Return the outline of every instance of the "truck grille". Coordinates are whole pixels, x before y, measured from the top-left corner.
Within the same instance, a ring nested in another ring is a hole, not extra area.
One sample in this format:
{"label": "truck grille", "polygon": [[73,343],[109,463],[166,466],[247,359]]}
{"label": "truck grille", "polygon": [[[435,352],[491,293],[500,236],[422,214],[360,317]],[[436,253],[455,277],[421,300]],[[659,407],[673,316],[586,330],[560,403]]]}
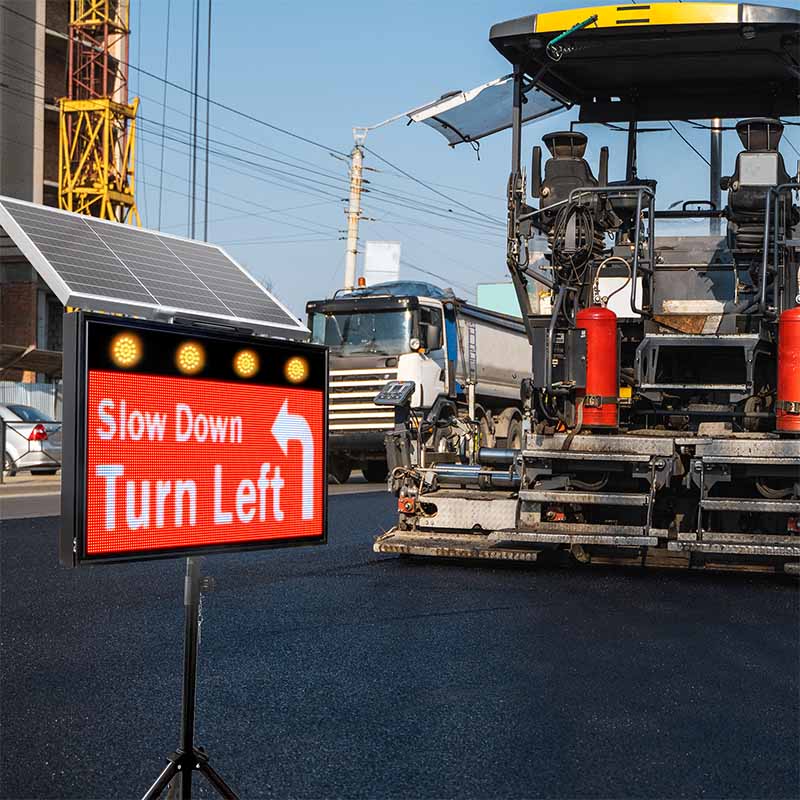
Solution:
{"label": "truck grille", "polygon": [[384,368],[358,370],[354,369],[334,370],[329,371],[329,431],[390,430],[394,425],[394,408],[376,406],[372,401],[375,396],[386,383],[397,378],[397,369]]}

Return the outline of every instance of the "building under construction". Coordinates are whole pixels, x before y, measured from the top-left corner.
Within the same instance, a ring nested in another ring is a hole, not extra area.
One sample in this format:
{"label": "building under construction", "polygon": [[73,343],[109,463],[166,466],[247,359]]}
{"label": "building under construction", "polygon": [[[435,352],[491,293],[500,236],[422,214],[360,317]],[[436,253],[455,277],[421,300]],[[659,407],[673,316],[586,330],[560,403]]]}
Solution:
{"label": "building under construction", "polygon": [[[129,104],[127,80],[129,0],[0,0],[0,195],[58,207],[80,213],[135,224],[139,222],[133,195],[133,125],[137,103]],[[62,343],[61,329],[63,308],[23,256],[3,234],[0,245],[0,380],[36,381],[43,359],[20,361],[21,348],[60,352]]]}

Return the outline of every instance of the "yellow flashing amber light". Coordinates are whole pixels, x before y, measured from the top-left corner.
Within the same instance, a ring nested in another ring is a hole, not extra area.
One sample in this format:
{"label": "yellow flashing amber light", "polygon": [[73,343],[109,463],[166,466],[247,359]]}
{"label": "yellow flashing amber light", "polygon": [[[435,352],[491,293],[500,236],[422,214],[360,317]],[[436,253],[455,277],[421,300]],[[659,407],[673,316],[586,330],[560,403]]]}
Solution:
{"label": "yellow flashing amber light", "polygon": [[308,376],[309,368],[307,360],[299,356],[293,356],[287,360],[284,370],[286,378],[292,383],[302,383]]}
{"label": "yellow flashing amber light", "polygon": [[657,26],[662,25],[727,24],[738,24],[738,3],[690,2],[655,2],[650,4],[622,4],[606,6],[580,8],[562,11],[541,13],[536,16],[535,33],[551,32],[555,33],[565,31],[596,13],[598,18],[596,23],[588,28],[622,28],[641,25]]}
{"label": "yellow flashing amber light", "polygon": [[259,366],[259,359],[257,354],[253,350],[246,349],[238,352],[234,358],[233,367],[237,375],[243,378],[248,378],[252,377],[258,372]]}
{"label": "yellow flashing amber light", "polygon": [[134,367],[141,359],[143,352],[141,340],[139,336],[134,333],[126,331],[118,334],[112,339],[109,352],[112,360],[116,366],[125,369]]}
{"label": "yellow flashing amber light", "polygon": [[176,353],[175,361],[176,365],[181,372],[188,375],[194,375],[201,371],[205,365],[205,352],[202,346],[198,342],[188,341],[180,345]]}

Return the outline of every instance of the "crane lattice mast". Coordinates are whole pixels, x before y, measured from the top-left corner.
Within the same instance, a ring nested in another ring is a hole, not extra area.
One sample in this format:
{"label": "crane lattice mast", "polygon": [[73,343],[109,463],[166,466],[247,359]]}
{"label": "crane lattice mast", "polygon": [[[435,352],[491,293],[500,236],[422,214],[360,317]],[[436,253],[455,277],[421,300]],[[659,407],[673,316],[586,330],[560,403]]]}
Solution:
{"label": "crane lattice mast", "polygon": [[140,225],[134,194],[135,122],[139,98],[129,102],[128,96],[129,0],[71,0],[70,7],[68,78],[68,96],[60,100],[59,208],[100,218]]}

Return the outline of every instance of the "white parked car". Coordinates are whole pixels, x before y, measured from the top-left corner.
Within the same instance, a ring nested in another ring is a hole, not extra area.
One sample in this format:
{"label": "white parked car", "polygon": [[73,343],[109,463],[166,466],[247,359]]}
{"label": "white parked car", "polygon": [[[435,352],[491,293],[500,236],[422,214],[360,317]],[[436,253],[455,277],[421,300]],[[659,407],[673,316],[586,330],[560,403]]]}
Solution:
{"label": "white parked car", "polygon": [[5,428],[4,470],[12,475],[21,470],[29,470],[33,473],[44,474],[55,474],[61,465],[61,449],[62,439],[61,424],[37,409],[30,406],[18,404],[0,405],[0,416]]}

